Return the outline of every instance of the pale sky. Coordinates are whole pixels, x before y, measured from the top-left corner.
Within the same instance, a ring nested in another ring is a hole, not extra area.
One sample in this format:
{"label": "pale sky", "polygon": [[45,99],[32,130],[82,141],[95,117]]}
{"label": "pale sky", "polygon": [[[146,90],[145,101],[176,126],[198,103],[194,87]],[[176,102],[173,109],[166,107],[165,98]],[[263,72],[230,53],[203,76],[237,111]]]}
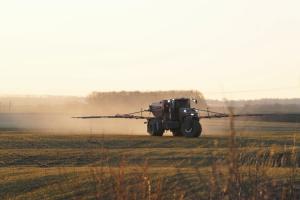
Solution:
{"label": "pale sky", "polygon": [[2,0],[0,6],[0,95],[50,94],[55,95],[86,95],[93,91],[134,90],[199,90],[208,98],[250,99],[263,98],[287,98],[300,97],[300,0],[290,0],[217,0],[148,0],[88,0],[84,1],[68,0],[19,0]]}

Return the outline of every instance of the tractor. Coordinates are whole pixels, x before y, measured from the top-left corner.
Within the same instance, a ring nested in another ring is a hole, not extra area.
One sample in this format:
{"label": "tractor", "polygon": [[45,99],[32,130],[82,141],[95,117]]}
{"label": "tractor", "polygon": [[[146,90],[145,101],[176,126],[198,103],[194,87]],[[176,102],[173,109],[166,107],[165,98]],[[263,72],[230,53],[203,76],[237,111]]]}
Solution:
{"label": "tractor", "polygon": [[[210,119],[214,118],[235,117],[242,117],[263,116],[270,115],[272,116],[277,114],[228,114],[215,112],[207,110],[200,110],[191,107],[191,101],[197,104],[197,99],[181,98],[177,98],[175,99],[162,100],[158,102],[152,103],[147,110],[143,110],[127,114],[118,114],[111,116],[90,116],[74,117],[72,118],[89,119],[98,119],[105,118],[112,119],[110,118],[119,119],[138,119],[147,120],[147,132],[152,136],[163,136],[164,132],[168,130],[172,132],[173,136],[180,137],[178,136],[183,136],[191,138],[199,137],[202,131],[202,127],[199,121],[202,119],[206,118]],[[144,111],[152,114],[152,116],[143,116]],[[204,112],[208,115],[200,115],[200,112]],[[136,114],[140,113],[140,115]]]}
{"label": "tractor", "polygon": [[[198,110],[194,108],[191,108],[191,100],[187,98],[180,98],[176,99],[163,100],[159,102],[153,103],[149,106],[149,112],[153,113],[154,118],[147,118],[147,132],[152,136],[162,136],[166,130],[170,130],[174,136],[198,137],[201,135],[202,129],[199,119]],[[195,99],[194,102],[198,102]]]}

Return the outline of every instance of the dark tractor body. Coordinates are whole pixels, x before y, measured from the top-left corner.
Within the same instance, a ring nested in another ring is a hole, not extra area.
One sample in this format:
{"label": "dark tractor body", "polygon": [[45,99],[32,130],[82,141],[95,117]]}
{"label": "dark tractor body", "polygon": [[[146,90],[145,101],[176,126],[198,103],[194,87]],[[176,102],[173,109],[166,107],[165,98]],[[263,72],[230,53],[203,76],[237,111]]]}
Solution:
{"label": "dark tractor body", "polygon": [[186,98],[182,98],[178,99],[174,99],[164,100],[156,103],[152,103],[149,107],[149,111],[153,114],[154,118],[149,118],[147,124],[147,131],[150,135],[155,136],[162,136],[165,131],[170,130],[173,134],[173,136],[200,137],[202,130],[202,128],[199,122],[199,117],[198,112],[195,108],[191,108],[191,104],[190,99]]}

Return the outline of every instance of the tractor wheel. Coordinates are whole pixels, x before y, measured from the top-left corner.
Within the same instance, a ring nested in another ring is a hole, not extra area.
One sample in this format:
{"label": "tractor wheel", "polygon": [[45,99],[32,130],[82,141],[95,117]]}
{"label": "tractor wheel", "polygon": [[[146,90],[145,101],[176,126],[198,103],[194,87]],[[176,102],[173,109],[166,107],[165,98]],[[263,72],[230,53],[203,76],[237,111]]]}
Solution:
{"label": "tractor wheel", "polygon": [[174,137],[182,137],[183,135],[180,129],[179,130],[177,129],[173,130],[171,130],[172,133]]}
{"label": "tractor wheel", "polygon": [[201,125],[198,120],[194,119],[190,119],[188,118],[184,120],[181,126],[181,130],[182,134],[186,137],[199,137],[201,135],[202,129]]}
{"label": "tractor wheel", "polygon": [[147,128],[147,132],[152,136],[163,136],[164,131],[165,131],[163,127],[162,121],[158,119],[151,119],[149,120],[148,121]]}

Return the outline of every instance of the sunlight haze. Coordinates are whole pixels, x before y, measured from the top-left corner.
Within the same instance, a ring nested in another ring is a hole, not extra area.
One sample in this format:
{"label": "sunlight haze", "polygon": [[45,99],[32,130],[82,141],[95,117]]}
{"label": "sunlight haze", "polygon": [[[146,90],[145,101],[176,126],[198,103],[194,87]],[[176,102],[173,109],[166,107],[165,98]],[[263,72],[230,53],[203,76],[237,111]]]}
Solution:
{"label": "sunlight haze", "polygon": [[67,95],[87,95],[93,91],[149,90],[199,90],[208,98],[250,99],[265,98],[300,98],[300,2],[295,0],[279,1],[244,0],[212,1],[193,0],[189,1],[151,1],[133,0],[87,1],[56,0],[52,1],[39,0],[15,1],[0,1],[0,71],[0,95],[36,94]]}

